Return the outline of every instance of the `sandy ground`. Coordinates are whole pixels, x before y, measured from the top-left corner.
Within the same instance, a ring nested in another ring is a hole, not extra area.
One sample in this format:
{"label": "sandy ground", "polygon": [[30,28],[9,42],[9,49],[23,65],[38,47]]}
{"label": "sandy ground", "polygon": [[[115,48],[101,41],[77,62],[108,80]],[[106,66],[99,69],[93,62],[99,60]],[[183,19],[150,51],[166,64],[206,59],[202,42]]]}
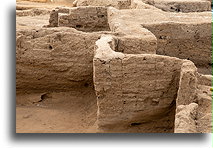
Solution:
{"label": "sandy ground", "polygon": [[[27,1],[17,0],[16,5],[16,10],[22,10],[26,11],[27,10],[39,8],[42,9],[46,9],[51,11],[53,9],[57,7],[64,6],[68,7],[72,7],[72,2],[75,0],[68,0],[71,2],[56,2],[52,3],[50,2],[44,3],[43,1],[45,0],[41,0]],[[19,29],[25,29],[40,28],[44,26],[49,24],[49,14],[46,15],[30,16],[16,17],[16,28]],[[34,2],[36,1],[42,1],[40,2]]]}
{"label": "sandy ground", "polygon": [[97,112],[96,97],[93,88],[83,88],[79,89],[73,90],[69,92],[51,92],[31,93],[33,92],[27,93],[17,93],[16,121],[16,132],[19,133],[86,133],[95,132],[96,112]]}
{"label": "sandy ground", "polygon": [[[46,0],[24,0],[26,1],[22,0],[16,0],[16,9],[19,10],[23,10],[35,8],[47,8],[51,9],[59,6],[66,6],[71,7],[74,5],[72,4],[74,0],[63,0],[59,1],[59,0],[56,2],[49,2],[50,0],[47,2],[44,1]],[[41,2],[38,2],[39,1]]]}
{"label": "sandy ground", "polygon": [[50,15],[39,15],[41,16],[37,16],[31,17],[32,16],[17,17],[16,20],[16,25],[17,29],[37,29],[41,28],[45,25],[48,25],[49,21],[48,22],[49,16]]}

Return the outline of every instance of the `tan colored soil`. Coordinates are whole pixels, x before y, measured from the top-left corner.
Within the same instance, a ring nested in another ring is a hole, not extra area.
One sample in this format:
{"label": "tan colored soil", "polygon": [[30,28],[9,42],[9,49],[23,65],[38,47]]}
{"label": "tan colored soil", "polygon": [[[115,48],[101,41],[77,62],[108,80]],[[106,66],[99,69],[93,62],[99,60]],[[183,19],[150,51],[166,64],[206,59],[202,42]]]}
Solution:
{"label": "tan colored soil", "polygon": [[77,89],[69,92],[60,92],[49,93],[45,96],[42,101],[41,97],[43,94],[43,97],[45,93],[27,93],[23,94],[17,93],[17,97],[16,118],[16,132],[19,133],[80,133],[95,132],[95,127],[97,107],[95,94],[92,88],[82,88],[81,90]]}

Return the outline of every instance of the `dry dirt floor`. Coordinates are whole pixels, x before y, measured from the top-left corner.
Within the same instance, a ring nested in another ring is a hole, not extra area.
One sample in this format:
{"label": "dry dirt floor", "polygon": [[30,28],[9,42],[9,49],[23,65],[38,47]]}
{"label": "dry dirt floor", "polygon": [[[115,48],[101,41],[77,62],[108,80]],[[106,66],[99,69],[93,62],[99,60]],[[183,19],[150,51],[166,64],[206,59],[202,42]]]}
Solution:
{"label": "dry dirt floor", "polygon": [[41,93],[37,92],[35,93],[31,92],[25,93],[17,93],[16,119],[16,132],[19,133],[88,133],[95,132],[96,127],[95,127],[97,107],[96,102],[96,97],[94,92],[92,88],[81,88],[83,89],[78,89],[67,92],[49,92]]}

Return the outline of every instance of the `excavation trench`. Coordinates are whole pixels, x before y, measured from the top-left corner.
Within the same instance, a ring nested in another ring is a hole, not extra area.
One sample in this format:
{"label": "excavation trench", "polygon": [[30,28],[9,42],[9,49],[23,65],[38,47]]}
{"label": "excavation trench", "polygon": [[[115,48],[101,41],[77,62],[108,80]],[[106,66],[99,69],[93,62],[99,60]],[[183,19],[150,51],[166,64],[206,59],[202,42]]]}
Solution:
{"label": "excavation trench", "polygon": [[[178,105],[188,105],[194,101],[196,88],[196,69],[193,63],[189,61],[163,55],[176,56],[182,59],[180,52],[185,55],[184,51],[180,51],[175,38],[166,38],[172,34],[167,34],[173,26],[173,24],[166,25],[168,29],[163,32],[161,25],[150,25],[138,26],[141,35],[127,34],[129,32],[135,32],[130,28],[125,29],[121,22],[119,27],[116,21],[108,20],[108,13],[106,7],[79,7],[75,8],[57,8],[51,12],[48,26],[37,30],[23,30],[17,31],[17,44],[16,55],[17,65],[16,69],[17,83],[17,105],[21,107],[19,111],[25,110],[24,106],[32,106],[32,110],[36,112],[37,107],[42,107],[42,111],[36,115],[38,116],[49,111],[52,121],[44,120],[49,116],[42,116],[39,120],[49,123],[53,122],[56,126],[52,128],[64,127],[56,132],[118,132],[127,133],[131,132],[148,133],[173,133],[176,129],[176,114]],[[30,132],[53,132],[55,131],[45,125],[39,130]],[[64,126],[57,121],[52,120],[56,115],[58,120],[63,120]],[[23,118],[28,120],[32,115],[26,115]],[[206,63],[207,58],[202,60],[197,63]],[[199,38],[195,36],[195,39],[204,41],[206,39]],[[21,116],[18,116],[19,121],[23,121]],[[168,46],[172,51],[163,48]],[[36,126],[39,127],[39,122],[36,120]],[[189,59],[195,62],[198,59]],[[157,48],[157,53],[161,55],[155,55]],[[112,50],[121,51],[116,52]]]}

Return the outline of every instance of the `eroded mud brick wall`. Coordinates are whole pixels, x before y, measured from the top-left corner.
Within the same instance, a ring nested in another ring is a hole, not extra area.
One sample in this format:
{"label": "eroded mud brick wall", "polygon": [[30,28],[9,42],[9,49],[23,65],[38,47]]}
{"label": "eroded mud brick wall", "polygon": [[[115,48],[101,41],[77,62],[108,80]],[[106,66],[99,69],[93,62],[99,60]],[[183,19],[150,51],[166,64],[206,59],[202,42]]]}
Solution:
{"label": "eroded mud brick wall", "polygon": [[107,8],[105,7],[94,7],[88,6],[90,7],[82,7],[74,8],[70,9],[70,10],[69,14],[59,13],[58,24],[60,26],[70,27],[75,28],[78,30],[90,32],[93,31],[105,31],[109,30],[109,28],[107,16]]}
{"label": "eroded mud brick wall", "polygon": [[77,0],[74,2],[76,6],[110,6],[114,7],[118,9],[125,9],[129,8],[131,4],[131,0]]}
{"label": "eroded mud brick wall", "polygon": [[[123,132],[127,132],[130,125],[139,124],[142,126],[140,132],[173,132],[175,109],[175,105],[179,84],[179,80],[181,60],[180,59],[154,55],[145,55],[126,55],[122,58],[113,58],[107,61],[97,57],[94,58],[94,83],[97,96],[98,108],[98,125],[100,130],[109,131],[116,127],[123,127]],[[147,124],[151,125],[148,129],[146,126]],[[159,120],[166,117],[170,117],[163,120]],[[161,121],[157,123],[153,123],[153,121]]]}
{"label": "eroded mud brick wall", "polygon": [[63,90],[70,89],[73,87],[83,87],[88,84],[92,83],[92,63],[94,52],[94,46],[96,42],[100,36],[99,34],[78,32],[74,29],[70,28],[62,28],[58,28],[31,30],[17,31],[16,48],[16,84],[17,90],[34,90],[32,91],[41,90]]}
{"label": "eroded mud brick wall", "polygon": [[185,0],[181,1],[167,0],[141,0],[145,3],[151,5],[164,11],[177,12],[182,12],[186,13],[193,12],[197,12],[210,11],[211,9],[211,0]]}
{"label": "eroded mud brick wall", "polygon": [[211,58],[212,51],[211,50],[211,23],[203,23],[191,24],[175,23],[169,22],[171,23],[163,23],[148,25],[143,25],[143,26],[151,31],[157,38],[158,45],[157,54],[166,55],[176,57],[183,59],[187,59],[192,61],[198,66],[210,65],[212,61]]}
{"label": "eroded mud brick wall", "polygon": [[66,7],[59,7],[55,8],[55,9],[51,11],[49,20],[49,24],[48,27],[58,27],[59,25],[58,19],[59,15],[59,13],[68,14],[70,12],[70,8]]}
{"label": "eroded mud brick wall", "polygon": [[177,133],[196,133],[198,132],[197,127],[197,120],[198,106],[199,106],[197,103],[197,87],[198,83],[197,76],[198,76],[197,69],[194,64],[190,61],[186,62],[185,61],[181,67],[180,79],[179,86],[178,94],[176,102],[176,106],[175,123],[175,128],[174,132]]}

